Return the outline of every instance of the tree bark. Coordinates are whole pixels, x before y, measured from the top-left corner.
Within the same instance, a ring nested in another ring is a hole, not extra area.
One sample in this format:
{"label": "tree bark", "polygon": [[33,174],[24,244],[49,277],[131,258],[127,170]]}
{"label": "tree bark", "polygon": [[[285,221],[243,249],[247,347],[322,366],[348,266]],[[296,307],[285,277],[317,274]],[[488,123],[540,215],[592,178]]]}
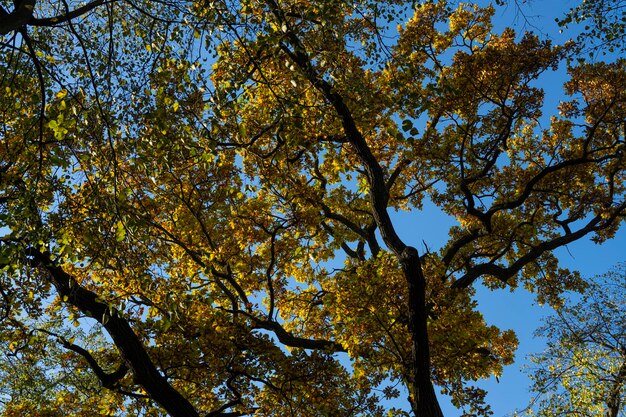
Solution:
{"label": "tree bark", "polygon": [[15,2],[15,9],[11,12],[9,12],[0,5],[0,36],[3,36],[23,26],[32,19],[34,8],[36,4],[35,0],[24,0],[20,2]]}
{"label": "tree bark", "polygon": [[626,381],[626,359],[621,365],[617,373],[613,382],[609,396],[606,401],[607,409],[606,413],[606,417],[618,417],[621,407],[621,398],[623,386]]}
{"label": "tree bark", "polygon": [[274,15],[285,28],[285,43],[280,42],[279,47],[296,64],[307,79],[325,98],[333,107],[340,121],[347,140],[362,164],[369,186],[369,198],[373,217],[383,240],[386,245],[397,258],[403,270],[407,282],[408,292],[409,331],[412,343],[412,354],[407,385],[410,392],[412,411],[416,417],[443,417],[431,380],[430,365],[430,356],[428,344],[427,315],[425,298],[426,290],[426,283],[422,272],[419,254],[415,248],[406,245],[398,235],[387,211],[389,196],[384,172],[376,157],[359,129],[351,111],[344,99],[329,82],[319,75],[304,45],[290,27],[278,3],[274,0],[266,0]]}
{"label": "tree bark", "polygon": [[428,338],[426,298],[426,282],[422,271],[419,253],[415,248],[408,246],[400,253],[399,260],[408,286],[408,302],[409,330],[412,339],[411,360],[408,385],[409,386],[411,407],[415,417],[443,417],[431,378],[430,357]]}

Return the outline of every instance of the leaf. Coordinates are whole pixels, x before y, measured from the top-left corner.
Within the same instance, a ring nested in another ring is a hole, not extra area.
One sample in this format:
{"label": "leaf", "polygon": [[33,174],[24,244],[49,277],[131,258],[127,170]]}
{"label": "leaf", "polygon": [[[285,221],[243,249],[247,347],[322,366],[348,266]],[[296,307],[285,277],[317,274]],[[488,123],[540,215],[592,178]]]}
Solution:
{"label": "leaf", "polygon": [[170,328],[172,325],[172,321],[170,320],[163,320],[162,325],[162,331],[165,332],[170,329]]}
{"label": "leaf", "polygon": [[121,220],[116,221],[115,235],[116,241],[120,242],[124,240],[126,236],[126,230],[124,224]]}
{"label": "leaf", "polygon": [[402,125],[402,129],[405,133],[413,128],[413,124],[412,121],[408,120],[403,120]]}

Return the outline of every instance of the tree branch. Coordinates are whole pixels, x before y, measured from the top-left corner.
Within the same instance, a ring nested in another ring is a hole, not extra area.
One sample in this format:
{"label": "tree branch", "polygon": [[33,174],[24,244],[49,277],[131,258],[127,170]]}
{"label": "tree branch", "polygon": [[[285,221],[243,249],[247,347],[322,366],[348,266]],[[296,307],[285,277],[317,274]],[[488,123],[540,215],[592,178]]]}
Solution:
{"label": "tree branch", "polygon": [[313,339],[308,339],[295,336],[288,332],[278,323],[274,321],[254,319],[254,327],[272,331],[283,345],[291,347],[318,350],[322,350],[334,352],[346,352],[346,349],[339,343],[332,341]]}
{"label": "tree branch", "polygon": [[10,13],[5,10],[1,5],[0,8],[0,36],[3,36],[20,28],[28,23],[32,18],[34,8],[36,4],[36,0],[23,0],[17,4],[17,1],[15,9]]}
{"label": "tree branch", "polygon": [[16,7],[13,12],[9,13],[0,5],[0,36],[2,36],[26,26],[50,27],[54,27],[87,13],[97,7],[106,3],[115,1],[117,0],[96,0],[80,7],[67,13],[47,18],[33,18],[34,7],[36,6],[36,0],[22,0]]}
{"label": "tree branch", "polygon": [[130,326],[129,322],[116,311],[100,301],[95,293],[80,286],[77,281],[54,262],[48,253],[41,252],[38,248],[30,247],[26,253],[34,267],[38,267],[47,272],[50,280],[60,296],[69,303],[97,321],[105,328],[123,357],[128,367],[133,373],[135,381],[158,403],[173,417],[199,417],[198,413],[188,400],[172,387],[162,374],[158,371],[148,354],[143,344]]}
{"label": "tree branch", "polygon": [[573,242],[592,232],[596,232],[609,227],[621,216],[626,209],[626,203],[623,203],[615,209],[614,213],[609,218],[604,218],[600,215],[595,216],[582,228],[572,233],[563,235],[535,246],[524,255],[507,267],[503,267],[492,262],[485,263],[474,266],[467,269],[466,273],[452,284],[452,288],[465,288],[472,284],[475,280],[484,275],[490,275],[506,283],[510,278],[514,276],[527,265],[536,260],[543,254]]}
{"label": "tree branch", "polygon": [[122,363],[114,373],[107,373],[103,370],[89,351],[69,341],[62,336],[44,329],[35,329],[38,331],[54,337],[63,345],[63,347],[78,354],[84,358],[92,369],[104,388],[113,389],[118,381],[122,379],[128,373],[128,368],[125,363]]}
{"label": "tree branch", "polygon": [[406,245],[397,234],[387,211],[389,195],[383,170],[368,145],[358,127],[350,110],[341,95],[336,92],[332,85],[319,75],[313,65],[310,58],[300,40],[291,30],[282,10],[274,0],[269,0],[268,3],[274,15],[282,25],[288,26],[285,36],[289,45],[281,42],[279,47],[300,69],[309,82],[319,91],[335,110],[341,121],[347,140],[351,145],[363,165],[369,185],[369,195],[374,217],[383,240],[388,247],[394,252],[396,256],[400,256]]}

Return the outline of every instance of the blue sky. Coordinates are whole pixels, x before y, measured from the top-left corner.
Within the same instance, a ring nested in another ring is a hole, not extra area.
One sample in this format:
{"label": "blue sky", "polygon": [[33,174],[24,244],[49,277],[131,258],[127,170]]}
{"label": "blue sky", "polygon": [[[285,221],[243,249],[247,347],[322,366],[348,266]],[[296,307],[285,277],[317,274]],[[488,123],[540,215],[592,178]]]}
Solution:
{"label": "blue sky", "polygon": [[[550,307],[537,305],[532,294],[520,289],[513,293],[506,290],[494,291],[478,288],[477,295],[480,310],[484,315],[487,321],[500,327],[514,329],[518,335],[520,342],[515,364],[507,367],[498,384],[494,378],[479,385],[489,391],[488,399],[496,417],[508,415],[527,406],[531,398],[529,389],[531,381],[521,369],[529,364],[526,358],[529,354],[542,351],[545,347],[545,340],[533,337],[533,333],[541,325],[541,318],[552,313]],[[590,278],[606,272],[616,264],[626,259],[626,228],[622,227],[613,239],[601,245],[595,244],[586,238],[556,251],[561,265],[580,272],[583,277]],[[560,34],[554,21],[555,17],[559,17],[578,2],[573,1],[548,1],[542,2],[532,0],[526,11],[531,23],[537,25],[535,29],[527,27],[528,30],[542,30],[544,36],[552,38],[555,43],[562,43],[574,35],[573,28]],[[545,109],[546,116],[553,113],[554,107],[563,96],[560,86],[565,79],[565,72],[562,67],[555,73],[547,74],[542,80],[542,85],[548,94]],[[460,415],[459,411],[452,407],[444,400],[442,404],[446,416],[451,417]],[[502,14],[495,16],[503,22],[511,21],[511,17]],[[520,18],[517,23],[522,23]]]}
{"label": "blue sky", "polygon": [[[479,309],[485,317],[487,323],[495,325],[502,329],[513,329],[517,334],[520,342],[516,355],[515,363],[506,367],[498,383],[495,378],[477,382],[478,386],[485,389],[489,392],[487,399],[496,417],[511,415],[517,410],[522,410],[529,404],[531,397],[529,390],[531,382],[523,368],[529,364],[526,358],[529,354],[541,352],[545,347],[545,340],[534,336],[534,332],[541,324],[541,318],[554,312],[548,305],[540,306],[536,301],[534,295],[521,288],[511,291],[507,289],[491,291],[478,284],[476,298],[479,303]],[[593,243],[587,238],[576,242],[556,251],[562,266],[579,271],[583,277],[590,278],[606,272],[619,262],[626,260],[626,227],[623,227],[614,238],[600,245]],[[447,234],[441,232],[454,223],[454,219],[442,213],[434,205],[426,204],[424,217],[409,213],[394,213],[394,218],[399,221],[399,232],[404,241],[424,250],[420,236],[427,236],[426,241],[432,250],[446,243]],[[445,417],[461,416],[462,412],[451,405],[449,399],[442,396],[440,401]]]}
{"label": "blue sky", "polygon": [[[522,371],[522,367],[528,365],[526,358],[528,354],[540,352],[545,348],[545,340],[532,336],[541,323],[541,318],[552,313],[551,307],[546,306],[540,307],[534,300],[534,296],[521,289],[511,292],[506,290],[492,291],[483,288],[477,290],[477,298],[480,304],[479,308],[488,322],[503,328],[510,328],[515,330],[520,340],[520,344],[516,357],[516,362],[506,368],[498,384],[493,378],[479,385],[489,391],[488,399],[496,417],[510,415],[516,410],[520,410],[527,406],[531,398],[529,388],[531,383],[526,374]],[[584,277],[591,277],[607,272],[617,263],[626,259],[624,255],[626,246],[626,229],[622,228],[614,239],[601,245],[596,245],[587,239],[576,242],[557,252],[562,265],[581,272]],[[450,406],[443,400],[445,416],[452,417],[460,415],[459,411]]]}
{"label": "blue sky", "polygon": [[[538,305],[533,295],[522,289],[518,289],[513,292],[507,289],[494,291],[488,290],[478,285],[476,298],[487,322],[503,329],[514,329],[521,341],[516,356],[516,362],[506,368],[498,383],[494,377],[476,384],[489,391],[487,401],[491,406],[495,417],[506,416],[525,408],[531,400],[530,386],[531,382],[523,368],[528,366],[527,355],[543,351],[546,340],[534,337],[534,332],[541,324],[542,317],[552,313],[551,307]],[[576,5],[576,1],[531,1],[523,6],[523,14],[513,3],[506,10],[498,9],[495,16],[496,32],[507,26],[513,27],[519,32],[532,31],[553,40],[557,45],[576,35],[574,27],[561,34],[554,20]],[[594,244],[587,238],[556,251],[562,266],[579,271],[583,277],[589,278],[606,272],[619,262],[626,260],[626,228],[622,228],[613,239],[601,245]],[[409,213],[394,213],[401,236],[406,242],[424,250],[422,239],[428,244],[431,250],[435,250],[445,243],[447,227],[455,222],[432,206],[426,206],[422,216]],[[544,74],[539,85],[546,90],[546,100],[544,108],[546,119],[555,112],[556,105],[564,98],[561,87],[566,78],[565,68],[561,68],[556,72]],[[461,415],[461,411],[452,406],[447,398],[441,397],[441,406],[446,417],[455,417]]]}

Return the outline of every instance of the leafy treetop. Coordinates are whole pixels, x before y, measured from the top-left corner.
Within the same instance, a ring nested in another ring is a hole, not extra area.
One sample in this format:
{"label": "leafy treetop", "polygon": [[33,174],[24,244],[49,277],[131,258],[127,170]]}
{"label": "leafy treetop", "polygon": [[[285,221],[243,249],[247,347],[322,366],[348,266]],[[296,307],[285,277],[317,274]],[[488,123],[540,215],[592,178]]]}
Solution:
{"label": "leafy treetop", "polygon": [[[2,340],[7,358],[1,365],[6,414],[90,415],[96,407],[104,414],[195,416],[243,416],[406,415],[405,411],[383,407],[380,397],[399,397],[398,385],[406,387],[413,415],[441,416],[433,383],[469,414],[490,414],[483,392],[470,382],[500,372],[514,358],[515,334],[486,324],[473,299],[472,284],[480,279],[493,288],[522,285],[536,292],[541,301],[559,305],[562,291],[584,287],[578,276],[561,268],[551,251],[588,235],[599,241],[612,237],[624,216],[624,122],[626,99],[624,62],[583,64],[569,68],[568,97],[547,123],[542,122],[544,93],[536,84],[542,73],[557,67],[571,52],[531,34],[494,33],[491,22],[495,8],[445,2],[359,1],[146,1],[134,2],[24,2],[0,8],[2,42],[0,186]],[[419,216],[427,199],[457,221],[443,247],[420,252],[400,237],[391,210],[403,210]]]}

